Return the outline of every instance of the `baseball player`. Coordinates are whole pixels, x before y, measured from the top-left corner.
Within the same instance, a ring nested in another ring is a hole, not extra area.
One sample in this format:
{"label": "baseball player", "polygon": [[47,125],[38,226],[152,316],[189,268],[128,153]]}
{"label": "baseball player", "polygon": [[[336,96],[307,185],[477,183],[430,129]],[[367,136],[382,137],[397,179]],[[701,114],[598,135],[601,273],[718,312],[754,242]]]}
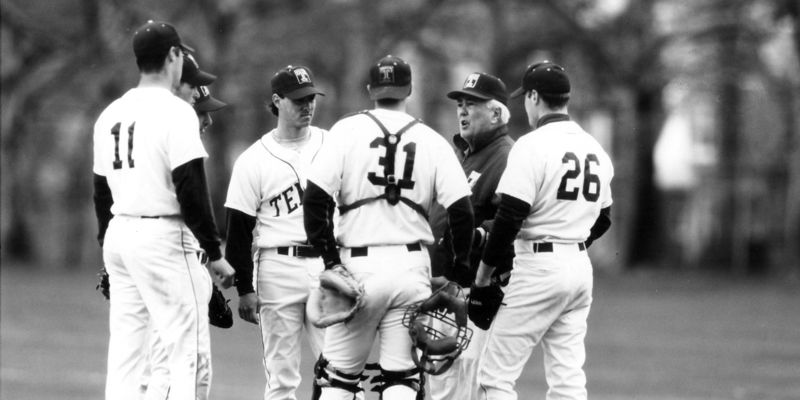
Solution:
{"label": "baseball player", "polygon": [[[167,397],[170,388],[169,375],[169,355],[168,350],[164,345],[157,330],[151,320],[151,326],[149,355],[142,375],[140,389],[144,392],[144,399],[163,399]],[[179,84],[173,90],[175,95],[190,104],[194,103],[196,88],[213,83],[217,77],[202,70],[191,54],[184,52],[183,57],[183,65]],[[205,334],[200,336],[205,339],[209,336]],[[203,325],[203,329],[207,329],[207,325]],[[211,345],[203,344],[204,348]],[[212,291],[216,289],[213,285]]]}
{"label": "baseball player", "polygon": [[[471,201],[475,218],[475,228],[469,266],[470,270],[454,270],[452,263],[452,253],[451,236],[446,234],[435,248],[432,258],[433,277],[441,275],[468,288],[474,279],[484,245],[492,226],[499,199],[495,192],[500,176],[505,168],[508,154],[514,142],[507,134],[507,124],[510,118],[510,113],[507,107],[508,93],[501,79],[485,73],[475,72],[467,76],[461,89],[449,92],[447,97],[456,101],[457,116],[459,123],[459,132],[453,139],[460,156],[463,171],[472,190]],[[475,328],[470,321],[467,326],[474,331],[469,346],[445,373],[430,377],[431,399],[477,399],[477,363],[485,342],[486,332]],[[497,270],[510,271],[510,258],[507,264]],[[513,251],[509,242],[509,250]]]}
{"label": "baseball player", "polygon": [[197,89],[201,86],[209,85],[216,80],[216,76],[200,69],[199,65],[192,55],[188,53],[184,53],[184,59],[181,77],[179,85],[174,89],[175,95],[194,106],[197,95]]}
{"label": "baseball player", "polygon": [[[324,94],[315,87],[312,72],[307,67],[290,65],[276,72],[270,80],[272,93],[269,108],[278,119],[276,128],[265,134],[238,157],[233,169],[225,206],[228,212],[228,237],[226,257],[237,271],[237,289],[240,297],[239,314],[241,318],[261,326],[264,366],[267,380],[264,399],[293,399],[300,382],[301,338],[305,327],[313,354],[319,355],[323,332],[310,324],[306,315],[306,300],[323,267],[319,252],[308,244],[303,226],[303,198],[309,166],[318,153],[325,140],[326,131],[311,125],[316,105],[316,97]],[[256,247],[254,258],[251,247]]]}
{"label": "baseball player", "polygon": [[194,108],[198,116],[200,127],[200,134],[203,135],[208,127],[212,125],[213,121],[211,113],[219,110],[227,106],[227,104],[212,96],[207,86],[197,86],[194,102]]}
{"label": "baseball player", "polygon": [[[341,268],[342,262],[363,287],[363,308],[348,322],[331,325],[326,330],[323,350],[315,369],[318,382],[323,382],[321,399],[354,399],[361,390],[358,383],[375,338],[379,335],[379,363],[383,380],[382,399],[414,399],[420,389],[419,372],[411,357],[412,340],[402,322],[404,308],[431,295],[430,262],[426,247],[434,241],[426,216],[432,204],[437,201],[446,208],[450,219],[456,263],[461,266],[467,265],[473,219],[469,187],[452,149],[442,136],[405,112],[407,98],[411,92],[411,67],[399,57],[387,56],[370,66],[368,92],[376,108],[344,117],[333,126],[308,175],[308,183],[303,200],[305,227],[310,242],[321,252],[326,269]],[[332,214],[334,198],[340,213],[338,236],[334,237]]]}
{"label": "baseball player", "polygon": [[470,317],[476,324],[490,322],[492,315],[482,320],[480,313],[489,293],[501,291],[491,283],[491,272],[509,256],[505,247],[513,241],[515,255],[509,284],[505,289],[504,308],[497,301],[496,318],[490,328],[486,348],[481,358],[478,377],[481,399],[516,399],[515,383],[536,344],[542,343],[547,384],[547,399],[587,399],[585,375],[582,368],[585,358],[584,340],[587,329],[587,320],[592,300],[593,272],[586,248],[610,227],[611,181],[614,171],[610,158],[597,141],[568,116],[567,105],[570,95],[570,82],[563,67],[548,61],[528,66],[520,87],[510,97],[523,96],[529,124],[534,130],[519,139],[513,146],[497,189],[501,199],[495,219],[470,296]]}
{"label": "baseball player", "polygon": [[[208,307],[213,277],[223,288],[233,284],[234,270],[221,256],[220,241],[209,203],[203,161],[207,155],[200,139],[197,116],[189,105],[171,92],[179,83],[183,62],[183,52],[193,50],[182,43],[174,27],[164,22],[149,21],[134,32],[133,47],[140,73],[139,84],[107,107],[100,115],[94,127],[94,197],[104,261],[114,293],[110,300],[109,322],[110,330],[106,399],[139,399],[140,379],[146,362],[148,326],[152,323],[169,353],[170,399],[207,399],[211,378],[211,359],[208,335]],[[204,250],[210,260],[206,271],[196,254]]]}

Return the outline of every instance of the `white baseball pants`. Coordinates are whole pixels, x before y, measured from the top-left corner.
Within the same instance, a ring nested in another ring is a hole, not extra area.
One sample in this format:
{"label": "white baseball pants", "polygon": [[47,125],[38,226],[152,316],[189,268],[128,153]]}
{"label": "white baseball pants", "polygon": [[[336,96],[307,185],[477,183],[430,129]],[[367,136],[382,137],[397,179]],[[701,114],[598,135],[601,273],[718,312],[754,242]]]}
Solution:
{"label": "white baseball pants", "polygon": [[140,385],[150,346],[148,336],[151,330],[150,323],[159,333],[159,337],[168,355],[170,382],[170,400],[207,400],[211,378],[211,360],[208,321],[208,304],[211,294],[211,278],[196,256],[198,250],[196,240],[182,221],[177,218],[161,218],[157,219],[117,216],[111,220],[106,236],[103,255],[111,286],[109,321],[110,330],[106,400],[140,399]]}
{"label": "white baseball pants", "polygon": [[[370,246],[366,256],[351,257],[350,249],[341,249],[342,261],[357,280],[364,285],[364,306],[351,321],[330,326],[326,329],[323,355],[336,370],[350,374],[360,374],[364,368],[376,337],[380,336],[378,348],[379,362],[382,368],[392,371],[405,371],[416,367],[411,356],[412,343],[407,328],[402,325],[403,315],[407,306],[431,296],[430,275],[430,259],[424,245],[421,250],[411,251],[405,245],[393,246]],[[417,392],[406,386],[395,385],[384,391],[382,395],[384,400],[414,400]],[[339,388],[323,387],[321,400],[349,400],[354,398],[353,393]]]}
{"label": "white baseball pants", "polygon": [[[306,306],[310,290],[317,288],[319,284],[319,275],[324,267],[322,259],[290,256],[278,254],[275,249],[259,249],[256,256],[257,266],[254,276],[254,283],[259,301],[259,317],[263,350],[263,360],[267,382],[264,395],[264,400],[295,400],[297,389],[302,381],[300,367],[303,330],[306,330],[311,350],[315,358],[319,356],[324,336],[324,330],[314,327],[306,317]],[[313,372],[308,370],[305,377],[313,380]]]}
{"label": "white baseball pants", "polygon": [[[547,400],[566,399],[587,399],[586,380],[583,368],[585,357],[584,339],[587,331],[587,320],[592,302],[593,274],[591,264],[586,251],[580,251],[577,244],[554,244],[553,252],[533,253],[531,241],[516,240],[515,245],[516,256],[509,285],[504,289],[506,306],[501,307],[489,331],[486,348],[480,361],[478,377],[480,387],[478,399],[509,400],[518,399],[514,386],[535,346],[542,342],[546,380],[549,388],[546,395]],[[530,398],[530,393],[522,398]]]}
{"label": "white baseball pants", "polygon": [[469,320],[467,325],[473,333],[469,346],[453,363],[447,371],[439,375],[428,375],[430,398],[434,400],[477,400],[479,387],[477,379],[478,369],[478,364],[486,345],[488,332],[478,328]]}

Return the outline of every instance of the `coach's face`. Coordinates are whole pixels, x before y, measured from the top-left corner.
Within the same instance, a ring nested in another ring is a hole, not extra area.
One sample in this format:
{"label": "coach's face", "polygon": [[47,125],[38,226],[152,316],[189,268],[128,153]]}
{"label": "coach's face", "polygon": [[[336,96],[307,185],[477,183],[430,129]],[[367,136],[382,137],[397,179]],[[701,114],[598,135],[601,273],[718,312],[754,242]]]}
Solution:
{"label": "coach's face", "polygon": [[459,132],[462,138],[469,143],[478,135],[484,132],[490,131],[493,127],[492,121],[495,111],[488,106],[488,101],[468,96],[464,96],[457,99],[457,109],[459,125]]}
{"label": "coach's face", "polygon": [[283,118],[291,125],[300,128],[309,126],[312,121],[315,109],[315,94],[297,99],[289,99],[288,97],[280,98],[276,105],[279,110],[279,118]]}

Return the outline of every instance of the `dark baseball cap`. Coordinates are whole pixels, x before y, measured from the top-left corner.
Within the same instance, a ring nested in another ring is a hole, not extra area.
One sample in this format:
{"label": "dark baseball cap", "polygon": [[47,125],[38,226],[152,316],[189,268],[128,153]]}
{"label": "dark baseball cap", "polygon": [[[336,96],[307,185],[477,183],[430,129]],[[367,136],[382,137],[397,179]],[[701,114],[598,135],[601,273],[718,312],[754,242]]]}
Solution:
{"label": "dark baseball cap", "polygon": [[474,97],[483,100],[489,100],[493,99],[507,105],[508,96],[506,86],[500,78],[485,73],[473,72],[465,80],[462,89],[449,92],[447,95],[448,98],[456,100],[465,96]]}
{"label": "dark baseball cap", "polygon": [[528,91],[535,90],[541,94],[550,95],[561,95],[570,93],[570,83],[564,68],[559,65],[547,60],[528,66],[522,80],[522,86],[511,93],[510,97],[514,98],[518,97]]}
{"label": "dark baseball cap", "polygon": [[194,106],[196,112],[211,112],[216,111],[228,105],[212,96],[209,90],[206,86],[200,86],[197,88],[198,96],[195,101]]}
{"label": "dark baseball cap", "polygon": [[167,22],[148,20],[145,24],[136,29],[133,39],[133,47],[134,53],[137,58],[142,56],[164,54],[173,46],[180,46],[184,51],[194,52],[193,48],[183,44],[175,28]]}
{"label": "dark baseball cap", "polygon": [[400,58],[391,55],[387,55],[371,66],[369,72],[369,95],[371,100],[389,99],[403,99],[409,96],[411,92],[411,69],[410,65]]}
{"label": "dark baseball cap", "polygon": [[274,74],[270,81],[272,92],[281,96],[294,100],[313,95],[323,95],[325,94],[314,86],[313,77],[311,70],[303,66],[294,66],[290,65],[283,68]]}
{"label": "dark baseball cap", "polygon": [[185,53],[181,78],[181,82],[189,83],[189,85],[197,87],[211,84],[218,78],[214,75],[201,70],[196,60],[191,54]]}

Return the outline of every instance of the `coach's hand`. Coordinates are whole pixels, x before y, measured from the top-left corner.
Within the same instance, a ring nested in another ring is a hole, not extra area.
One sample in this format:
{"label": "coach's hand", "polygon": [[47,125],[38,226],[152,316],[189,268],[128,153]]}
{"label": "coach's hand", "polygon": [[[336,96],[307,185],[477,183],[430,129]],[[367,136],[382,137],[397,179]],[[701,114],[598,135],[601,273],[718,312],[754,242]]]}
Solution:
{"label": "coach's hand", "polygon": [[258,301],[257,297],[255,293],[248,293],[240,296],[239,301],[239,305],[238,309],[240,318],[248,322],[255,324],[259,324],[258,313]]}
{"label": "coach's hand", "polygon": [[502,303],[504,296],[503,292],[499,285],[495,284],[490,284],[487,286],[476,286],[474,283],[470,289],[467,304],[467,308],[469,319],[479,328],[483,330],[488,330]]}
{"label": "coach's hand", "polygon": [[212,278],[221,288],[225,289],[230,287],[234,284],[235,271],[225,258],[221,258],[214,261],[210,261],[208,265],[209,272]]}

